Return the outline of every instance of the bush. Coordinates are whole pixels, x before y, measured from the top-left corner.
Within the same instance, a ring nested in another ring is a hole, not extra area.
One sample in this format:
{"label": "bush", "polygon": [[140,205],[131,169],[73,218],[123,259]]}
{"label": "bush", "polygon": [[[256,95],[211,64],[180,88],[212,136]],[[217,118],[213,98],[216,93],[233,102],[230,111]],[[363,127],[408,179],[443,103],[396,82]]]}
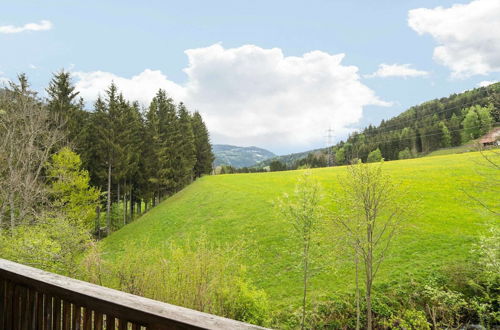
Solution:
{"label": "bush", "polygon": [[430,329],[430,326],[426,319],[426,314],[421,311],[409,309],[392,316],[390,318],[387,322],[383,322],[385,326],[391,329],[405,329],[425,330]]}
{"label": "bush", "polygon": [[75,276],[78,271],[78,258],[80,254],[84,252],[91,240],[89,234],[79,226],[74,226],[61,218],[47,218],[31,225],[20,225],[8,232],[6,231],[0,233],[0,254],[3,258],[45,270],[69,276]]}
{"label": "bush", "polygon": [[382,159],[382,154],[379,148],[377,148],[377,149],[369,153],[367,160],[368,163],[380,162],[383,158]]}
{"label": "bush", "polygon": [[86,280],[100,279],[104,285],[109,287],[161,301],[213,314],[261,325],[267,324],[269,319],[269,306],[267,296],[265,292],[254,287],[246,278],[244,269],[239,265],[237,256],[234,251],[240,250],[233,246],[212,246],[203,236],[192,242],[188,241],[182,246],[171,244],[164,251],[156,252],[144,251],[132,246],[127,248],[124,252],[122,260],[118,260],[112,264],[104,263],[95,250],[84,258]]}
{"label": "bush", "polygon": [[400,151],[398,155],[398,159],[402,160],[403,159],[408,159],[412,158],[412,154],[409,148],[405,148],[404,150]]}

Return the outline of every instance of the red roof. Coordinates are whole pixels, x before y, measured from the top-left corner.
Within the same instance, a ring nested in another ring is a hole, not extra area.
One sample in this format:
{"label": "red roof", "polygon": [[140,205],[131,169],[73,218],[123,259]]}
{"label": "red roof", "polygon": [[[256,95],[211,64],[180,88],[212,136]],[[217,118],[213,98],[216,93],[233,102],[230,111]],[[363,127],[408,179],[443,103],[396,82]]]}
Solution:
{"label": "red roof", "polygon": [[489,133],[480,138],[479,142],[482,143],[492,143],[500,139],[500,127],[495,127],[497,128],[492,129]]}

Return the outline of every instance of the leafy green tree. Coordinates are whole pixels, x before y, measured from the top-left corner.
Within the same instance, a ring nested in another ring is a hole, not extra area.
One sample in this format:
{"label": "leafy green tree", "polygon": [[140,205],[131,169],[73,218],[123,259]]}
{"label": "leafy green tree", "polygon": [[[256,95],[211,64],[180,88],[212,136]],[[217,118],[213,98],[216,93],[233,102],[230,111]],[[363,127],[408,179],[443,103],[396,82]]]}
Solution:
{"label": "leafy green tree", "polygon": [[295,189],[293,197],[289,197],[287,194],[279,201],[278,205],[281,213],[292,225],[296,240],[300,247],[301,255],[303,288],[302,301],[302,308],[301,329],[305,328],[308,285],[310,277],[311,249],[317,240],[317,235],[318,225],[321,219],[321,210],[319,206],[321,199],[319,183],[313,178],[311,172],[305,172],[298,180]]}
{"label": "leafy green tree", "polygon": [[377,166],[359,163],[348,167],[347,179],[340,178],[341,193],[334,195],[333,200],[338,209],[333,215],[335,228],[341,231],[349,241],[349,245],[353,247],[355,256],[359,255],[364,266],[366,311],[367,329],[372,329],[372,298],[373,284],[381,264],[387,255],[390,244],[400,228],[405,216],[409,211],[409,205],[405,199],[405,194],[382,170],[382,162]]}
{"label": "leafy green tree", "polygon": [[491,130],[493,123],[493,118],[491,114],[493,111],[493,107],[491,104],[485,107],[476,107],[476,112],[477,112],[480,124],[480,129],[479,134],[482,135],[486,134]]}
{"label": "leafy green tree", "polygon": [[473,106],[465,110],[466,112],[465,117],[462,123],[464,130],[463,136],[464,142],[466,142],[472,139],[475,139],[485,134],[491,130],[493,120],[491,115],[492,107],[491,105],[487,107],[482,107],[478,105]]}
{"label": "leafy green tree", "polygon": [[335,153],[335,161],[337,165],[343,165],[345,162],[345,153],[344,148],[340,147],[342,148],[338,148]]}
{"label": "leafy green tree", "polygon": [[451,146],[451,135],[449,130],[445,123],[442,120],[439,124],[440,130],[441,128],[442,137],[441,146],[445,148]]}
{"label": "leafy green tree", "polygon": [[382,159],[382,154],[379,148],[376,149],[369,153],[367,160],[368,163],[380,162],[383,158]]}
{"label": "leafy green tree", "polygon": [[459,117],[454,113],[451,117],[448,124],[450,130],[451,136],[451,145],[454,146],[459,146],[461,143],[461,135],[460,133],[461,125]]}
{"label": "leafy green tree", "polygon": [[405,149],[399,152],[398,157],[398,159],[408,159],[412,158],[412,154],[408,147]]}
{"label": "leafy green tree", "polygon": [[56,213],[74,226],[78,226],[90,231],[93,227],[96,216],[96,210],[99,204],[100,191],[89,184],[90,180],[88,172],[82,169],[80,157],[66,146],[56,154],[53,155],[47,169],[47,174],[50,181],[51,207],[51,211]]}

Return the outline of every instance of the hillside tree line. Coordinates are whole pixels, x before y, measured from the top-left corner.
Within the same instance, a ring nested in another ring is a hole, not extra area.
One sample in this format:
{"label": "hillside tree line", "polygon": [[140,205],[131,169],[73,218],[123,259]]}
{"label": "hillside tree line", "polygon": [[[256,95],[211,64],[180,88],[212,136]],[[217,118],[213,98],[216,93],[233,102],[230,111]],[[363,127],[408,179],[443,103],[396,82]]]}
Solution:
{"label": "hillside tree line", "polygon": [[[142,108],[139,103],[126,100],[113,82],[96,100],[91,110],[85,109],[85,103],[72,83],[70,73],[63,70],[55,74],[46,89],[48,97],[43,99],[30,89],[28,80],[24,74],[19,75],[19,82],[0,90],[0,207],[0,228],[14,230],[18,225],[35,224],[53,205],[55,198],[51,189],[51,167],[55,157],[63,158],[67,163],[58,160],[60,166],[82,172],[87,180],[88,189],[99,191],[92,216],[96,219],[88,229],[97,233],[102,226],[107,233],[131,221],[134,216],[157,204],[166,197],[178,191],[202,175],[211,173],[213,158],[208,131],[200,113],[189,111],[183,103],[176,104],[165,91],[160,89],[147,108]],[[99,220],[101,209],[107,214]],[[66,159],[59,154],[66,151]],[[56,169],[52,168],[53,173],[61,173]]]}

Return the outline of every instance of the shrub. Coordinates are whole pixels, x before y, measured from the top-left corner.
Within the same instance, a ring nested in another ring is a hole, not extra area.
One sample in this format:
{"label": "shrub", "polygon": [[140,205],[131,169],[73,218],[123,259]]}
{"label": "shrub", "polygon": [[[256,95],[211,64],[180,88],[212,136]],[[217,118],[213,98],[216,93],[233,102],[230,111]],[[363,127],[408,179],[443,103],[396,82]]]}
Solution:
{"label": "shrub", "polygon": [[400,151],[398,155],[398,159],[402,160],[403,159],[408,159],[412,158],[412,154],[409,148],[405,148],[404,150]]}
{"label": "shrub", "polygon": [[87,279],[102,279],[103,284],[120,290],[177,305],[213,314],[261,325],[267,324],[269,319],[269,306],[266,293],[252,285],[245,275],[245,269],[239,265],[236,253],[239,249],[233,246],[215,246],[208,243],[206,237],[202,236],[193,242],[188,241],[182,246],[171,244],[166,247],[164,251],[156,252],[145,251],[132,246],[126,248],[122,260],[117,260],[112,264],[103,263],[100,257],[90,254],[84,259]]}
{"label": "shrub", "polygon": [[426,319],[426,314],[422,311],[410,309],[399,313],[396,315],[391,316],[389,320],[383,323],[385,326],[391,329],[405,329],[425,330],[430,329],[430,326]]}
{"label": "shrub", "polygon": [[380,162],[383,158],[382,159],[382,154],[379,148],[376,149],[369,153],[367,160],[368,163]]}

